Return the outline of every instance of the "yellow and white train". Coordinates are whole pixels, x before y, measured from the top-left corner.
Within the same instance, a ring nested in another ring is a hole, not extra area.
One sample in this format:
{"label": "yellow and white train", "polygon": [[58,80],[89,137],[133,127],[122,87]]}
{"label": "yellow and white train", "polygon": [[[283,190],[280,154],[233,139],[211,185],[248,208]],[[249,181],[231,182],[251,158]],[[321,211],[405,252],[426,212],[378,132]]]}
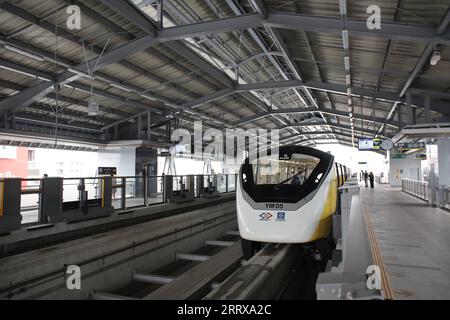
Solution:
{"label": "yellow and white train", "polygon": [[241,165],[236,194],[239,231],[242,238],[244,257],[249,259],[259,248],[261,243],[298,243],[319,251],[331,240],[332,217],[338,210],[339,203],[338,188],[343,185],[350,175],[350,171],[346,166],[335,163],[333,155],[313,148],[292,145],[279,147],[279,159],[262,159],[250,164],[248,159]]}

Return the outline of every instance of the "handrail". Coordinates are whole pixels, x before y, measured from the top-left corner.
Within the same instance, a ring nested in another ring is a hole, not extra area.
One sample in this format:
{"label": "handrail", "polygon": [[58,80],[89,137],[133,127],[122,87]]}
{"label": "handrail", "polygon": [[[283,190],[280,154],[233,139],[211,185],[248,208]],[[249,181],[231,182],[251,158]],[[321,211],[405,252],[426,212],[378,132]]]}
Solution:
{"label": "handrail", "polygon": [[450,186],[446,185],[445,185],[441,187],[442,197],[442,202],[441,207],[446,209],[450,209]]}
{"label": "handrail", "polygon": [[409,194],[417,197],[425,201],[429,201],[430,196],[429,195],[429,190],[428,186],[429,186],[428,182],[424,181],[412,180],[413,179],[402,178],[401,181],[402,191]]}

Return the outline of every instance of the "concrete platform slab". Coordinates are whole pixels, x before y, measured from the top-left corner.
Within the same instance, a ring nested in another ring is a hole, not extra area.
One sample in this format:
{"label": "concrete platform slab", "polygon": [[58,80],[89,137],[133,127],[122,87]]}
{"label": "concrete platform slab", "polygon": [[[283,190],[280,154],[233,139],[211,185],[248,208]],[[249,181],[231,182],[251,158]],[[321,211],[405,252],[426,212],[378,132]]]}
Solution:
{"label": "concrete platform slab", "polygon": [[450,213],[442,209],[430,207],[427,203],[404,193],[399,189],[384,185],[376,185],[375,189],[361,187],[362,206],[370,216],[375,233],[389,276],[391,284],[394,289],[395,299],[450,299]]}

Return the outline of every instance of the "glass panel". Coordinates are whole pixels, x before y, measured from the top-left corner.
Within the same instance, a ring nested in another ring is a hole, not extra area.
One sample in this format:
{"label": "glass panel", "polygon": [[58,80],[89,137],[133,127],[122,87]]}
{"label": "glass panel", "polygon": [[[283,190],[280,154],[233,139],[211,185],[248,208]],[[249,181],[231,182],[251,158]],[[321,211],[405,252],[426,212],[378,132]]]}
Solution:
{"label": "glass panel", "polygon": [[198,182],[197,176],[194,176],[194,195],[196,198],[199,197]]}
{"label": "glass panel", "polygon": [[162,177],[158,176],[158,177],[153,176],[148,178],[147,186],[148,196],[148,203],[149,205],[162,203],[163,201],[163,188]]}
{"label": "glass panel", "polygon": [[113,178],[113,183],[112,181],[113,186],[112,193],[112,206],[116,209],[121,209],[121,200],[122,190],[121,186],[122,180],[121,178]]}
{"label": "glass panel", "polygon": [[217,178],[218,186],[218,190],[220,193],[224,193],[228,191],[227,190],[226,187],[227,189],[226,175],[218,175]]}
{"label": "glass panel", "polygon": [[[22,224],[34,223],[38,222],[39,218],[39,191],[38,193],[24,194],[21,195],[21,205],[20,212],[22,216]],[[40,180],[33,180],[29,181],[22,181],[22,191],[30,191],[28,192],[38,191],[40,187]]]}
{"label": "glass panel", "polygon": [[86,179],[84,180],[85,186],[85,190],[87,193],[87,200],[93,200],[100,199],[101,197],[101,191],[100,180],[97,178],[93,178],[91,179]]}
{"label": "glass panel", "polygon": [[181,190],[181,185],[183,181],[183,177],[181,176],[173,176],[173,191],[177,191]]}
{"label": "glass panel", "polygon": [[204,178],[204,186],[206,192],[206,190],[213,191],[211,190],[216,190],[215,181],[214,176],[210,175],[205,175]]}
{"label": "glass panel", "polygon": [[64,179],[63,182],[63,202],[78,201],[79,199],[79,193],[78,189],[79,181],[78,179]]}
{"label": "glass panel", "polygon": [[257,164],[252,164],[253,172],[255,178],[255,184],[259,185],[280,184],[290,184],[303,185],[320,161],[320,159],[312,156],[300,154],[292,154],[291,159],[287,160],[276,160],[272,159],[268,160],[259,159]]}
{"label": "glass panel", "polygon": [[144,206],[144,178],[134,177],[132,178],[126,178],[126,207],[128,208],[140,206]]}
{"label": "glass panel", "polygon": [[237,175],[228,175],[228,190],[229,192],[233,192],[236,191],[236,183],[235,185],[236,181]]}

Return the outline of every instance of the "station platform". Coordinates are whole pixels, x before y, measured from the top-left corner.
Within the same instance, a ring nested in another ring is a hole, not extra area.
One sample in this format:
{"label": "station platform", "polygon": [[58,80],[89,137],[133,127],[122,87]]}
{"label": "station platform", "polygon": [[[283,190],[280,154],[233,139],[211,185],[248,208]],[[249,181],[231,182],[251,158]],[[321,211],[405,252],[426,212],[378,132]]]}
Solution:
{"label": "station platform", "polygon": [[374,189],[367,188],[360,184],[361,188],[361,205],[365,214],[369,215],[387,272],[390,284],[394,293],[394,299],[450,299],[450,232],[450,213],[443,209],[430,207],[427,203],[403,192],[399,188],[395,188],[385,185],[376,184]]}

